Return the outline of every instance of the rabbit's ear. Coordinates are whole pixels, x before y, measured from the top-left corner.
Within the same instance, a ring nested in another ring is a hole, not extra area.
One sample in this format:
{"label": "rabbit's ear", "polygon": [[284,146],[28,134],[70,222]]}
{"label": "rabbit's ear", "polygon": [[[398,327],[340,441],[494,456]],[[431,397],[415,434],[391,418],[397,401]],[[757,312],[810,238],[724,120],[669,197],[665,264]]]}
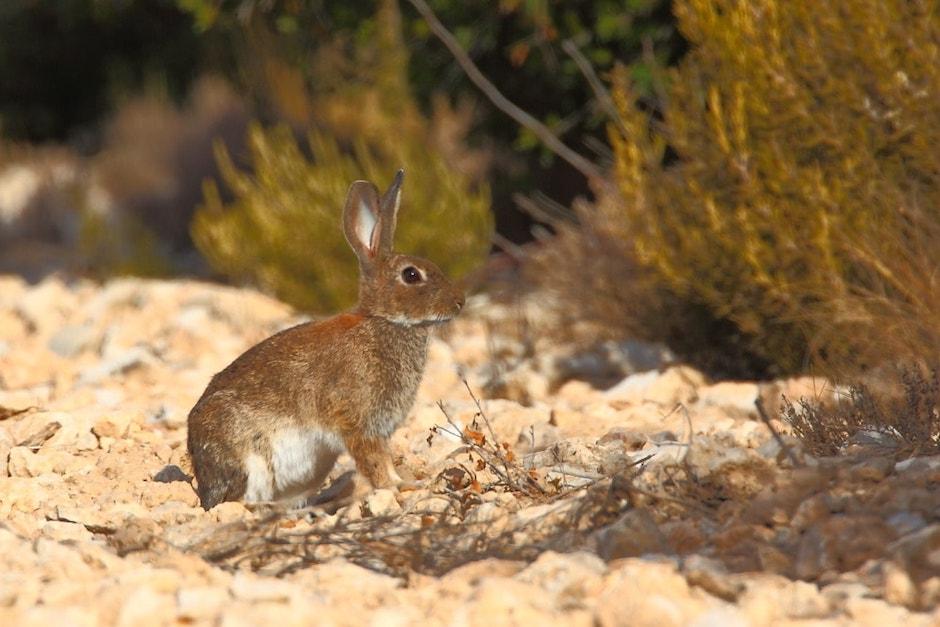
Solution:
{"label": "rabbit's ear", "polygon": [[346,202],[343,213],[344,231],[347,241],[358,257],[361,267],[368,269],[380,251],[381,215],[378,193],[374,185],[366,181],[359,180],[352,183],[347,194]]}
{"label": "rabbit's ear", "polygon": [[380,202],[380,227],[379,244],[381,252],[388,254],[393,251],[394,236],[401,199],[401,188],[404,176],[404,169],[399,169],[387,191],[382,196]]}

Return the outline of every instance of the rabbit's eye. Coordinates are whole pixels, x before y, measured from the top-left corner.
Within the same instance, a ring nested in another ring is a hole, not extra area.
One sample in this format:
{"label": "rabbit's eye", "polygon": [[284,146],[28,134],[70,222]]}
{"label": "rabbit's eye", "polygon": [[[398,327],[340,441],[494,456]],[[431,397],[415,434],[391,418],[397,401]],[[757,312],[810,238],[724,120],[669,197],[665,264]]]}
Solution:
{"label": "rabbit's eye", "polygon": [[402,270],[402,280],[407,284],[414,284],[418,283],[422,281],[422,276],[419,270],[412,266],[408,266]]}

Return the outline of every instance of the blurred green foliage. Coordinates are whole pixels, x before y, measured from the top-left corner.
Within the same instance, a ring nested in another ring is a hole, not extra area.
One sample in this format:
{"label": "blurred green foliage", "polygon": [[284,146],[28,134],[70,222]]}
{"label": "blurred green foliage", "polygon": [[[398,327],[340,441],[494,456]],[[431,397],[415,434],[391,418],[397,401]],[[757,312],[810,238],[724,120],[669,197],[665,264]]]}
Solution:
{"label": "blurred green foliage", "polygon": [[385,189],[398,164],[404,164],[406,171],[403,199],[396,237],[396,249],[433,259],[451,276],[462,276],[480,264],[487,252],[492,225],[487,193],[469,191],[466,178],[448,169],[441,160],[426,151],[420,140],[406,138],[387,152],[359,143],[352,154],[345,153],[332,138],[312,132],[308,145],[316,160],[310,162],[302,153],[292,133],[284,127],[268,131],[256,126],[250,134],[252,175],[236,170],[222,149],[220,156],[225,182],[234,190],[237,200],[225,205],[213,184],[208,185],[205,205],[198,211],[193,224],[194,241],[214,267],[234,279],[254,282],[296,307],[318,313],[334,312],[355,303],[357,292],[357,264],[342,232],[341,211],[350,182],[364,177]]}
{"label": "blurred green foliage", "polygon": [[637,95],[626,74],[617,78],[615,95],[622,117],[611,132],[620,202],[597,217],[607,230],[632,243],[637,258],[677,297],[706,307],[717,320],[730,320],[751,356],[767,365],[766,375],[804,371],[809,365],[840,374],[883,362],[888,356],[937,362],[940,338],[940,152],[940,15],[927,3],[898,0],[868,0],[812,5],[775,0],[690,0],[678,6],[679,25],[693,48],[663,87],[668,95],[660,121],[636,105]]}
{"label": "blurred green foliage", "polygon": [[[670,0],[598,0],[594,1],[502,0],[498,2],[459,2],[452,0],[429,0],[430,6],[468,51],[483,72],[513,101],[548,125],[553,131],[580,151],[607,161],[605,114],[573,60],[562,49],[562,42],[572,40],[603,79],[617,63],[628,64],[647,107],[656,107],[652,77],[681,56],[685,46],[674,25]],[[280,0],[225,3],[214,0],[179,0],[208,32],[224,33],[241,41],[243,75],[262,106],[272,112],[271,118],[284,119],[284,107],[270,101],[272,89],[260,88],[258,56],[275,54],[280,62],[298,71],[298,80],[313,92],[325,93],[357,80],[354,66],[379,28],[374,2],[355,0],[343,2]],[[424,112],[430,111],[436,94],[444,93],[453,101],[474,102],[475,122],[467,140],[471,146],[490,149],[500,170],[491,182],[498,228],[516,238],[528,220],[517,213],[511,197],[521,189],[538,189],[563,204],[588,191],[582,177],[548,151],[530,133],[489,104],[411,6],[405,1],[400,3],[403,34],[410,60],[407,70],[412,92]],[[317,59],[328,59],[333,72],[321,72]]]}
{"label": "blurred green foliage", "polygon": [[[198,211],[191,228],[194,241],[213,266],[230,277],[255,282],[296,307],[319,313],[330,312],[352,305],[357,295],[356,262],[341,229],[341,211],[350,182],[366,178],[384,189],[399,166],[406,171],[403,201],[396,237],[396,249],[433,259],[450,275],[460,277],[481,264],[489,248],[492,226],[488,190],[457,170],[436,146],[432,126],[413,101],[406,75],[408,56],[402,39],[396,2],[385,0],[378,4],[382,27],[374,33],[369,43],[360,45],[353,81],[311,95],[291,80],[292,72],[269,59],[267,68],[281,105],[299,115],[310,114],[321,129],[308,134],[309,159],[302,151],[289,127],[266,130],[257,124],[250,132],[251,173],[241,172],[232,163],[226,150],[220,146],[218,153],[223,179],[236,198],[230,203],[223,202],[214,184],[207,185],[205,206]],[[322,59],[315,66],[328,76],[334,75],[333,66]]]}
{"label": "blurred green foliage", "polygon": [[[100,147],[102,122],[128,95],[145,88],[181,103],[195,76],[208,72],[223,75],[254,105],[254,114],[268,124],[284,122],[305,130],[320,124],[303,103],[303,94],[322,95],[360,81],[355,69],[380,26],[375,2],[310,0],[47,0],[5,0],[0,5],[0,132],[7,138],[40,141],[68,139],[90,153]],[[604,114],[573,60],[562,51],[561,42],[571,39],[604,78],[617,61],[628,64],[651,107],[654,100],[651,78],[658,67],[675,62],[684,46],[674,27],[670,0],[600,0],[594,1],[501,0],[498,4],[431,0],[432,7],[463,43],[484,72],[513,100],[545,122],[578,150],[610,159],[604,144]],[[521,128],[487,103],[407,1],[401,3],[402,31],[410,62],[404,69],[419,107],[430,116],[441,93],[473,114],[473,124],[465,140],[472,148],[488,151],[500,173],[491,183],[496,220],[513,239],[523,237],[529,220],[517,212],[511,196],[521,189],[538,189],[563,203],[588,191],[583,178],[543,148],[529,131]],[[282,85],[272,90],[272,72]],[[475,172],[475,181],[488,173]]]}

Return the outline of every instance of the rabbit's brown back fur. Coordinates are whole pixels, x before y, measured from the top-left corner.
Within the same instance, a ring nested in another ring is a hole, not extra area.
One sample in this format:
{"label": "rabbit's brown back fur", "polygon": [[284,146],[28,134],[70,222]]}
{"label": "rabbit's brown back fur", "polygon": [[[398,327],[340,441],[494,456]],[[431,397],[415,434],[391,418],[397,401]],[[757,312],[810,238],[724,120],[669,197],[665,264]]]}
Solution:
{"label": "rabbit's brown back fur", "polygon": [[[222,501],[243,499],[257,501],[291,498],[316,490],[345,446],[372,485],[386,485],[397,479],[386,440],[403,421],[413,403],[425,364],[430,325],[451,318],[463,305],[463,296],[432,262],[391,252],[390,238],[393,231],[400,175],[380,204],[373,187],[358,182],[351,187],[344,215],[347,235],[360,260],[360,302],[355,310],[321,322],[302,324],[278,333],[251,348],[213,378],[190,413],[188,443],[202,504],[207,509]],[[375,204],[379,220],[370,222],[366,210]],[[412,284],[403,278],[405,273],[421,279]]]}
{"label": "rabbit's brown back fur", "polygon": [[[345,444],[350,449],[369,445],[368,439],[387,438],[401,422],[412,405],[426,357],[427,328],[414,333],[384,319],[356,314],[343,314],[323,322],[303,324],[284,331],[255,346],[214,377],[191,413],[203,416],[215,415],[225,419],[190,421],[190,440],[204,443],[190,446],[194,467],[212,467],[200,462],[243,456],[247,450],[269,460],[277,433],[287,428],[302,430],[315,418],[327,432],[332,431],[339,438],[346,434]],[[199,480],[200,500],[210,507],[218,502],[243,498],[247,473],[230,469],[231,477]],[[323,342],[323,337],[345,336],[363,348],[362,352],[335,351],[335,344]],[[358,400],[365,394],[372,402],[363,409]],[[296,491],[285,490],[286,495],[305,492],[302,485]],[[304,414],[297,414],[297,407],[308,408]],[[276,379],[282,383],[274,387],[270,383]],[[270,494],[265,500],[272,500],[277,494]]]}

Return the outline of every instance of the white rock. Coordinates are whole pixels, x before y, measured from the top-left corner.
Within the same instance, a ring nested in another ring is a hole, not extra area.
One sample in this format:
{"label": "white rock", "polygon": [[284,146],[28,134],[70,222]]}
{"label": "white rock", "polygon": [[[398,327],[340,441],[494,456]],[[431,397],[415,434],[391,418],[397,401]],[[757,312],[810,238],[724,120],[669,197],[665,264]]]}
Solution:
{"label": "white rock", "polygon": [[536,585],[564,604],[584,603],[596,593],[596,589],[600,587],[600,579],[607,570],[605,562],[593,553],[579,552],[562,554],[547,550],[539,556],[537,560],[517,574],[513,579]]}
{"label": "white rock", "polygon": [[42,525],[40,530],[43,536],[58,542],[68,542],[91,541],[94,535],[82,525],[77,523],[61,521],[48,521]]}
{"label": "white rock", "polygon": [[[505,527],[508,522],[508,515],[496,503],[488,502],[479,505],[471,509],[463,521],[468,525],[476,525],[485,524],[489,525],[492,531],[496,526],[501,530]],[[494,522],[503,519],[499,525],[494,525]]]}
{"label": "white rock", "polygon": [[940,467],[940,455],[932,456],[916,456],[897,462],[894,467],[896,472],[904,472],[911,469],[932,470]]}
{"label": "white rock", "polygon": [[370,493],[366,498],[363,505],[363,515],[376,516],[376,517],[393,516],[399,514],[402,510],[397,500],[395,491],[390,489],[378,489]]}
{"label": "white rock", "polygon": [[161,626],[169,623],[173,619],[175,612],[174,598],[170,595],[165,593],[160,593],[147,586],[141,586],[132,591],[122,605],[116,623],[117,627],[138,627]]}
{"label": "white rock", "polygon": [[34,452],[29,447],[22,447],[18,446],[11,449],[9,453],[8,470],[9,477],[35,477],[47,473],[52,473],[55,466],[55,461],[51,455],[46,454],[40,455]]}
{"label": "white rock", "polygon": [[179,589],[176,596],[178,616],[189,620],[212,619],[221,613],[221,610],[231,602],[230,594],[225,588],[206,586],[196,586],[194,587],[184,587]]}
{"label": "white rock", "polygon": [[91,425],[90,421],[65,412],[50,411],[30,413],[11,425],[11,434],[14,440],[20,445],[28,444],[32,447],[55,448],[71,451],[85,451],[97,448],[97,440],[91,432]]}
{"label": "white rock", "polygon": [[698,404],[715,406],[725,408],[734,409],[746,414],[752,414],[756,412],[755,403],[758,397],[758,384],[749,382],[734,382],[726,381],[698,388]]}
{"label": "white rock", "polygon": [[81,325],[67,325],[59,329],[50,339],[47,347],[61,357],[71,358],[87,350],[93,349],[101,341],[102,333],[100,329],[95,326],[86,323]]}
{"label": "white rock", "polygon": [[652,371],[631,375],[605,392],[606,398],[610,401],[633,403],[651,402],[666,406],[670,406],[680,403],[688,403],[695,399],[697,388],[704,384],[704,377],[700,372],[685,366],[670,367],[664,372]]}
{"label": "white rock", "polygon": [[97,365],[82,372],[78,380],[78,385],[89,385],[99,383],[111,377],[128,371],[137,367],[153,363],[154,359],[152,352],[141,346],[135,346],[114,355],[103,358]]}
{"label": "white rock", "polygon": [[229,590],[234,598],[252,602],[268,602],[287,603],[297,592],[295,585],[282,580],[246,574],[240,572],[234,576],[229,586]]}

